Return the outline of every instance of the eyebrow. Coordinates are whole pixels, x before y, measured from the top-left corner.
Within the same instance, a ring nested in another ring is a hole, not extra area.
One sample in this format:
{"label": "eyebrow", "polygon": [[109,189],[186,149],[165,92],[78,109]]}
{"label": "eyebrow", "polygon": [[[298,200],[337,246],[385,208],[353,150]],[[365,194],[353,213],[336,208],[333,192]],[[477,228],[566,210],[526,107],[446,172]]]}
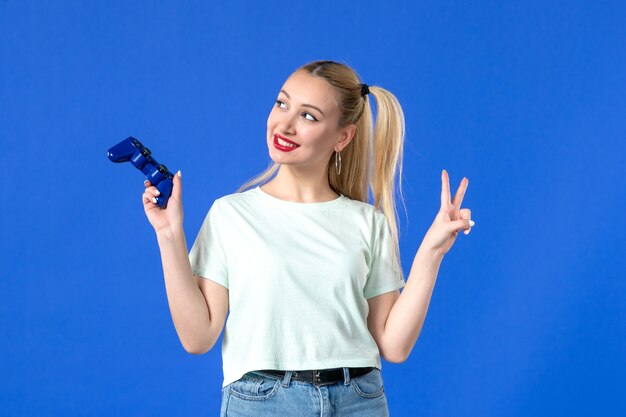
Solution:
{"label": "eyebrow", "polygon": [[[323,115],[321,116],[325,116],[322,110],[319,108],[313,105],[309,104],[302,104],[303,107],[310,107],[317,110],[318,111]],[[283,89],[281,89],[280,92],[284,93],[287,97],[287,98],[291,99],[288,93]]]}

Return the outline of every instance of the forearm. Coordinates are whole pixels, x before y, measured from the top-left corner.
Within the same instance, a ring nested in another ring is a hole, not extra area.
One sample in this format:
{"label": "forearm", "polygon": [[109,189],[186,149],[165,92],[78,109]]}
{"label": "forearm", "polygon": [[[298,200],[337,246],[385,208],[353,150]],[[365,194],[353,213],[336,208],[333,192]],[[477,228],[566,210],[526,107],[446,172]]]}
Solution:
{"label": "forearm", "polygon": [[168,302],[171,314],[178,336],[186,351],[193,353],[202,353],[209,344],[210,314],[206,301],[193,277],[188,255],[186,241],[183,228],[173,230],[169,229],[157,232],[157,238],[160,249]]}
{"label": "forearm", "polygon": [[428,251],[420,247],[414,259],[409,276],[401,294],[392,308],[387,319],[384,332],[384,339],[390,352],[398,352],[402,362],[408,357],[420,334],[427,312],[439,269],[443,256]]}

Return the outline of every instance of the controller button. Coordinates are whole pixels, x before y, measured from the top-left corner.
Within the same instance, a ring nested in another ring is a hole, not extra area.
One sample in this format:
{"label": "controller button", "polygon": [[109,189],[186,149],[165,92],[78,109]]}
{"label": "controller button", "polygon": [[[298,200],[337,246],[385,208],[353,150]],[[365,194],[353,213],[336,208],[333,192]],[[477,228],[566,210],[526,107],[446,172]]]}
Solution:
{"label": "controller button", "polygon": [[140,153],[145,157],[147,157],[151,155],[151,151],[147,148],[142,146],[140,149]]}

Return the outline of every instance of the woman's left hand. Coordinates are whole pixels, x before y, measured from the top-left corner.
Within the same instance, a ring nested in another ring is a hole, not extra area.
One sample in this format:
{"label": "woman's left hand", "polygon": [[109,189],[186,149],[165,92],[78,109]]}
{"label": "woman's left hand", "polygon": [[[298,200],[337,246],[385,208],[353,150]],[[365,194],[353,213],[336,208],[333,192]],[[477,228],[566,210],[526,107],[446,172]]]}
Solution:
{"label": "woman's left hand", "polygon": [[465,230],[465,235],[469,233],[474,224],[471,220],[471,210],[466,208],[460,209],[469,181],[466,177],[463,178],[453,200],[451,198],[448,173],[443,169],[442,178],[441,207],[433,223],[426,234],[422,243],[424,248],[443,256],[450,250],[460,230]]}

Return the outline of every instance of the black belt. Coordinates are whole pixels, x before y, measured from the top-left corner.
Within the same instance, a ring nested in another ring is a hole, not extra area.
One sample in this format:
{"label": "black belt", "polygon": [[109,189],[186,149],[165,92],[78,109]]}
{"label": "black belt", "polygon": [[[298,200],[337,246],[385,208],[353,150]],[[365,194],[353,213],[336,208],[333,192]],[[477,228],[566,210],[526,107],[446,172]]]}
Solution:
{"label": "black belt", "polygon": [[[307,382],[318,385],[322,385],[331,384],[344,381],[344,377],[343,368],[332,368],[334,369],[316,370],[304,370],[292,371],[292,379],[294,380]],[[349,372],[350,378],[355,378],[359,376],[364,375],[376,369],[375,367],[361,367],[359,368],[348,368]],[[275,370],[260,370],[255,372],[257,372],[273,376],[284,378],[287,371]]]}

